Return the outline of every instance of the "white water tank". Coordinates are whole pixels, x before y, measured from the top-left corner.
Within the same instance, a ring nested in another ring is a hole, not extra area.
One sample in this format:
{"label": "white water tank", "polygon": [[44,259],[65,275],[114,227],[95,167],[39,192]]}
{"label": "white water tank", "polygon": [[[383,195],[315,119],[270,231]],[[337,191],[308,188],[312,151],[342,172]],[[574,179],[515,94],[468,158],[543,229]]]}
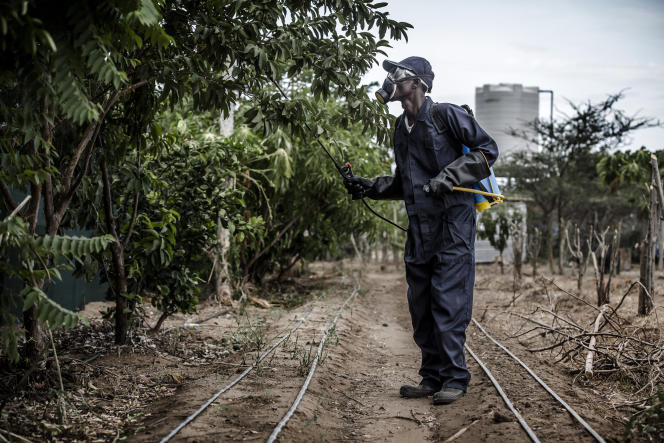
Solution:
{"label": "white water tank", "polygon": [[[499,150],[499,161],[506,158],[512,153],[526,149],[530,145],[525,140],[508,135],[507,131],[511,128],[528,131],[527,123],[537,118],[539,114],[539,86],[525,86],[514,83],[500,83],[498,84],[485,84],[481,87],[475,87],[475,115],[477,120],[483,128],[497,143]],[[531,144],[531,148],[537,147]]]}

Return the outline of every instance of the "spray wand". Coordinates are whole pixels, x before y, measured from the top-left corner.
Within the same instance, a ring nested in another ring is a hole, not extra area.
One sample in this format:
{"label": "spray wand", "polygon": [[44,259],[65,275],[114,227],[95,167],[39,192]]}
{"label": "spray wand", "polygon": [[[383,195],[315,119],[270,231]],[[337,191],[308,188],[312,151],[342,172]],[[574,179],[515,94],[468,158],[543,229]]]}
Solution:
{"label": "spray wand", "polygon": [[[344,178],[348,178],[353,177],[352,166],[348,161],[342,166],[334,157],[320,139],[318,135],[313,130],[305,120],[303,122],[307,130],[313,135],[320,146],[330,159],[339,173]],[[366,201],[364,197],[360,197],[361,200],[364,205],[371,213],[388,223],[405,232],[407,231],[407,229],[376,212]],[[287,101],[289,98],[275,80],[271,79],[273,83],[281,94]]]}

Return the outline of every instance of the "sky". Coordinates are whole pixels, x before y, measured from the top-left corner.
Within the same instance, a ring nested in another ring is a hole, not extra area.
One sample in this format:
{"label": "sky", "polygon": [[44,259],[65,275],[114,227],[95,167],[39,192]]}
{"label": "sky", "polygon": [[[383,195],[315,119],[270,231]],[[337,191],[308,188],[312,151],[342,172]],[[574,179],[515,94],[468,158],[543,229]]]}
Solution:
{"label": "sky", "polygon": [[[660,0],[509,1],[389,0],[388,10],[392,19],[408,22],[415,27],[409,31],[409,41],[392,42],[393,47],[386,50],[389,59],[398,61],[412,55],[423,56],[431,62],[435,77],[431,96],[434,101],[474,105],[474,88],[487,83],[518,83],[554,91],[554,116],[571,111],[565,100],[576,103],[603,100],[607,95],[624,90],[625,98],[618,103],[618,108],[632,114],[664,120],[664,1]],[[664,149],[664,127],[636,131],[626,149],[635,149],[646,145],[650,150]],[[386,73],[377,64],[364,78],[365,82],[375,81],[382,83]],[[540,94],[540,117],[549,118],[549,94]],[[398,116],[402,111],[399,103],[390,103],[390,111]],[[379,63],[385,58],[379,55]]]}

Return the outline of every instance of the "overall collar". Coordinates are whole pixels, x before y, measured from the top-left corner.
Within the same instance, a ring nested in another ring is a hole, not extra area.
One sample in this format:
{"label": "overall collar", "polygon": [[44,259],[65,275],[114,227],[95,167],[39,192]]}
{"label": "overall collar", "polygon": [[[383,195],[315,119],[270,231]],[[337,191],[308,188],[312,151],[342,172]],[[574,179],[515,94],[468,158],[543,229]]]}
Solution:
{"label": "overall collar", "polygon": [[[431,106],[432,100],[429,96],[425,96],[425,100],[418,110],[416,121],[425,121],[429,113],[429,107]],[[398,127],[403,127],[403,130],[407,132],[406,126],[407,116],[405,110],[402,114],[402,118],[399,121]]]}

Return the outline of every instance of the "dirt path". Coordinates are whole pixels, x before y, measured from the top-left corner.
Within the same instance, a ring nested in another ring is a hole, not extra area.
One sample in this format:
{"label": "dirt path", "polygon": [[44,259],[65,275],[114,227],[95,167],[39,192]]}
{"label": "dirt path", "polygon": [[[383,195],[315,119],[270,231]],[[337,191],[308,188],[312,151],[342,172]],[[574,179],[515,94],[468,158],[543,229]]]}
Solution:
{"label": "dirt path", "polygon": [[[280,441],[392,441],[396,442],[443,441],[464,428],[468,429],[454,441],[463,442],[492,441],[530,441],[475,361],[467,356],[472,378],[467,395],[450,406],[433,406],[430,399],[401,399],[398,394],[400,384],[418,382],[419,352],[412,339],[412,331],[405,294],[406,287],[402,270],[398,268],[380,270],[376,267],[362,276],[362,287],[367,289],[346,310],[337,324],[336,335],[326,346],[325,360],[318,370],[301,405],[280,436]],[[253,374],[223,396],[176,437],[175,441],[264,441],[291,404],[304,380],[307,366],[307,355],[313,353],[334,312],[352,289],[348,284],[327,296],[296,309],[273,324],[267,336],[273,339],[279,331],[286,331],[309,306],[314,310],[297,333]],[[488,366],[532,428],[543,441],[592,441],[588,434],[518,366],[510,360],[475,327],[468,329],[468,344]],[[595,407],[599,399],[586,389],[572,385],[570,376],[557,367],[529,353],[517,342],[507,337],[509,326],[494,307],[498,301],[493,291],[480,288],[476,291],[475,313],[494,336],[522,358],[601,434],[611,439],[618,439],[623,427],[614,424]],[[138,436],[138,440],[151,441],[162,437],[245,367],[239,366],[212,364],[208,373],[201,372],[182,387],[175,396],[152,405],[150,419],[145,422],[148,432]]]}

